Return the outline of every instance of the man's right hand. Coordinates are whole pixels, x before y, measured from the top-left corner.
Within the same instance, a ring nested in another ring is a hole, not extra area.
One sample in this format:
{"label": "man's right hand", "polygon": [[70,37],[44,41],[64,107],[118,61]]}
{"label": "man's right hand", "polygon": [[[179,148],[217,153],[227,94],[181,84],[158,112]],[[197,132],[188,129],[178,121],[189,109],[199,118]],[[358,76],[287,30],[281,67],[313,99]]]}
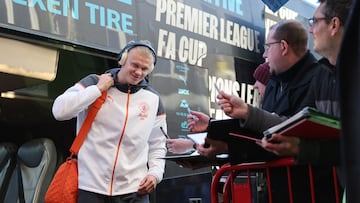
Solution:
{"label": "man's right hand", "polygon": [[217,97],[219,99],[218,104],[227,116],[232,117],[230,118],[245,119],[245,121],[248,117],[248,110],[249,112],[248,106],[240,97],[228,94],[224,93],[226,92],[221,91]]}
{"label": "man's right hand", "polygon": [[110,73],[105,73],[107,74],[103,74],[99,76],[99,80],[98,81],[97,86],[101,92],[102,92],[109,89],[110,87],[114,85],[114,80]]}
{"label": "man's right hand", "polygon": [[188,128],[191,131],[189,132],[193,132],[197,133],[206,131],[208,126],[210,117],[207,115],[201,112],[191,110],[189,115],[187,116]]}

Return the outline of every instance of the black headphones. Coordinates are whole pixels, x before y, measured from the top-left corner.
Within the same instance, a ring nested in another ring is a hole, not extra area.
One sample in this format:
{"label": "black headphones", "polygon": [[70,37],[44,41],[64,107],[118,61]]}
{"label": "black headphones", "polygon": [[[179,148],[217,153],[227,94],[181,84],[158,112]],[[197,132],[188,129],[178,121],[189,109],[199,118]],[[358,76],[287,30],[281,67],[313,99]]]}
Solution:
{"label": "black headphones", "polygon": [[119,65],[121,66],[124,65],[125,62],[127,58],[127,53],[133,48],[139,46],[144,46],[148,48],[152,53],[154,57],[154,63],[153,63],[155,66],[157,59],[156,54],[154,48],[149,44],[145,42],[131,42],[125,46],[120,52],[118,56]]}

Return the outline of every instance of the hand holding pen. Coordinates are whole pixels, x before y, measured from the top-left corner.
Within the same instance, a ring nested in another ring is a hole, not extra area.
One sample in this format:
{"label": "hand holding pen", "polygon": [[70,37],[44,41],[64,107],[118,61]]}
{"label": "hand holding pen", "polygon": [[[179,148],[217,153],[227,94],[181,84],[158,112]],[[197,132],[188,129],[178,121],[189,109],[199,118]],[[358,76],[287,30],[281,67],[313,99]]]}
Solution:
{"label": "hand holding pen", "polygon": [[190,132],[192,132],[197,133],[206,131],[207,129],[210,117],[204,113],[198,111],[190,110],[190,114],[188,114],[187,119],[188,128]]}
{"label": "hand holding pen", "polygon": [[181,154],[193,151],[194,149],[194,145],[196,148],[196,144],[190,139],[180,138],[177,138],[173,139],[167,139],[166,141],[166,145],[169,152],[177,154]]}
{"label": "hand holding pen", "polygon": [[246,121],[249,112],[249,108],[247,104],[239,97],[234,95],[228,94],[222,91],[217,97],[218,101],[218,104],[227,116],[232,117],[230,118],[245,119]]}

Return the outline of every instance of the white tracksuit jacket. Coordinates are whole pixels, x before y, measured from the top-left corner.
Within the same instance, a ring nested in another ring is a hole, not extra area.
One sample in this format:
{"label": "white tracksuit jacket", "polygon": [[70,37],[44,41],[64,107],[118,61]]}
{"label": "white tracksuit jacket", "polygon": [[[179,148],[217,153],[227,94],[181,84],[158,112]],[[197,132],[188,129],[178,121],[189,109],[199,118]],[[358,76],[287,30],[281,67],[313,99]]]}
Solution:
{"label": "white tracksuit jacket", "polygon": [[[160,158],[166,156],[166,137],[161,133],[160,127],[167,129],[165,112],[158,93],[149,86],[145,80],[140,85],[131,87],[117,84],[108,90],[106,100],[97,114],[93,122],[90,130],[78,154],[79,189],[111,196],[132,193],[137,191],[140,181],[148,174],[155,176],[158,183],[162,180],[165,164],[165,160]],[[54,102],[52,111],[54,116],[57,120],[66,120],[77,117],[77,132],[78,132],[87,114],[88,108],[101,94],[96,85],[98,77],[93,74],[84,78],[78,83],[66,90],[62,95],[58,96]],[[120,68],[117,68],[109,70],[114,76]]]}

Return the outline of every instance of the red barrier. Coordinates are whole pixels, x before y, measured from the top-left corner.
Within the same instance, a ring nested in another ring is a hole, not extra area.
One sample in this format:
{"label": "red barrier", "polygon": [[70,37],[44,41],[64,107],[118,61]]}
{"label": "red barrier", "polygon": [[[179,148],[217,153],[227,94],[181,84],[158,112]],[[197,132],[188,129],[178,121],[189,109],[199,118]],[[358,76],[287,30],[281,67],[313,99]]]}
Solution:
{"label": "red barrier", "polygon": [[[252,185],[251,176],[252,172],[261,170],[265,170],[267,184],[268,194],[268,203],[273,203],[272,199],[270,175],[270,168],[277,167],[285,167],[287,172],[287,176],[289,195],[289,202],[292,203],[293,201],[293,191],[290,173],[290,167],[296,167],[295,163],[293,158],[283,158],[278,160],[269,162],[265,162],[247,163],[235,165],[226,164],[221,167],[215,174],[212,181],[211,188],[211,203],[252,203]],[[313,170],[311,165],[308,165],[310,186],[311,202],[315,203],[315,194],[313,178]],[[333,178],[336,201],[338,203],[340,202],[339,193],[337,185],[338,183],[337,179],[336,170],[333,166]],[[240,174],[244,174],[248,177],[243,179],[247,181],[239,183],[234,180]],[[226,177],[225,183],[222,187],[222,198],[219,198],[219,194],[220,180],[225,177]]]}

